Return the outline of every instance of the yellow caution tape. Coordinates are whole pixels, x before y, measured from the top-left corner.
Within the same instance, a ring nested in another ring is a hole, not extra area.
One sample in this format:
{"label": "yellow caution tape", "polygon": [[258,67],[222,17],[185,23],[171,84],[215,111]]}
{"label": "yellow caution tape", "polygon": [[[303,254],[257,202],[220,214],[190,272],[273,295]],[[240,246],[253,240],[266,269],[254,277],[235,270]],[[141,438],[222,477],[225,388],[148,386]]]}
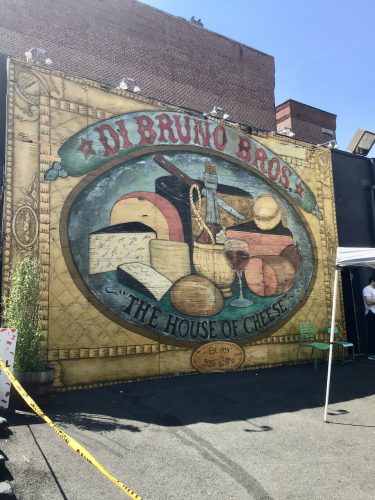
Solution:
{"label": "yellow caution tape", "polygon": [[87,450],[76,441],[59,428],[56,424],[52,422],[48,416],[46,416],[40,408],[28,394],[6,366],[3,360],[0,357],[0,367],[8,377],[14,387],[28,405],[39,416],[67,443],[70,447],[97,469],[120,489],[130,497],[135,500],[142,500],[140,496],[122,483],[108,472]]}

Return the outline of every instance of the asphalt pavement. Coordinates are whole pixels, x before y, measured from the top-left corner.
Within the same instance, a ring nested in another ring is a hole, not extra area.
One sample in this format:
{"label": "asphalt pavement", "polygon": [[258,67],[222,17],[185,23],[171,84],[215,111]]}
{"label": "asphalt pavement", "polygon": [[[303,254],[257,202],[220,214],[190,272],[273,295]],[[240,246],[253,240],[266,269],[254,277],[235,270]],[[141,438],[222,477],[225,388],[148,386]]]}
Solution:
{"label": "asphalt pavement", "polygon": [[[320,364],[315,374],[311,364],[230,373],[200,374],[120,384],[89,390],[59,393],[43,407],[44,412],[66,432],[84,446],[112,474],[136,492],[145,500],[168,500],[213,499],[217,500],[278,499],[375,499],[375,362],[357,358],[354,363],[333,365],[329,424],[323,422],[325,388],[327,364]],[[13,491],[19,500],[67,499],[72,500],[119,499],[128,497],[75,452],[44,423],[31,412],[18,411],[7,416],[12,436],[0,442],[1,449],[5,453]]]}

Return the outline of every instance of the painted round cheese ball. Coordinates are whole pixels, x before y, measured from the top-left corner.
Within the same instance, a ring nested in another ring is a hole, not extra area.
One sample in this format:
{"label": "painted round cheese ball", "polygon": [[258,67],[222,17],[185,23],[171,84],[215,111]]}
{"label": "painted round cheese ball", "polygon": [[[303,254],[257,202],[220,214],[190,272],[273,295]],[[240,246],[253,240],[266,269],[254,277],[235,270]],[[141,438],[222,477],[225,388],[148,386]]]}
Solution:
{"label": "painted round cheese ball", "polygon": [[171,290],[171,301],[176,310],[184,314],[191,316],[212,316],[218,313],[223,309],[224,303],[223,297],[219,289],[210,281],[203,277],[195,275],[190,275],[182,278],[174,284]]}

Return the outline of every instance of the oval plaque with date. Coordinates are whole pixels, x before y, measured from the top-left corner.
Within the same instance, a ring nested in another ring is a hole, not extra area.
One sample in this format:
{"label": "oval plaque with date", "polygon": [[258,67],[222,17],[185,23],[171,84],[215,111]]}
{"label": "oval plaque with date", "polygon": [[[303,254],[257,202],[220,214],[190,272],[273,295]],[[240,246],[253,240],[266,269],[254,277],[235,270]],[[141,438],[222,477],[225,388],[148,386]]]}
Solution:
{"label": "oval plaque with date", "polygon": [[238,345],[234,343],[223,341],[216,342],[212,342],[206,345],[204,345],[194,351],[191,361],[194,368],[201,373],[205,373],[221,371],[229,371],[238,369],[242,365],[245,356],[242,348]]}

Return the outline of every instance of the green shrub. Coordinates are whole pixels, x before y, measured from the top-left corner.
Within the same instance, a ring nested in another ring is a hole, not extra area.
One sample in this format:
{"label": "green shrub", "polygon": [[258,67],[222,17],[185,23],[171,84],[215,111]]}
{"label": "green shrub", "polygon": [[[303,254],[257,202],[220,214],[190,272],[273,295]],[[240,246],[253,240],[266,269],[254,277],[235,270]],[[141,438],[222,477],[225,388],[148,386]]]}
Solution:
{"label": "green shrub", "polygon": [[11,270],[9,296],[4,300],[3,309],[3,318],[4,326],[18,329],[14,366],[14,370],[20,372],[33,372],[42,370],[44,366],[41,354],[40,341],[41,331],[39,317],[40,289],[39,284],[40,264],[37,258],[30,255],[25,255],[15,262]]}

